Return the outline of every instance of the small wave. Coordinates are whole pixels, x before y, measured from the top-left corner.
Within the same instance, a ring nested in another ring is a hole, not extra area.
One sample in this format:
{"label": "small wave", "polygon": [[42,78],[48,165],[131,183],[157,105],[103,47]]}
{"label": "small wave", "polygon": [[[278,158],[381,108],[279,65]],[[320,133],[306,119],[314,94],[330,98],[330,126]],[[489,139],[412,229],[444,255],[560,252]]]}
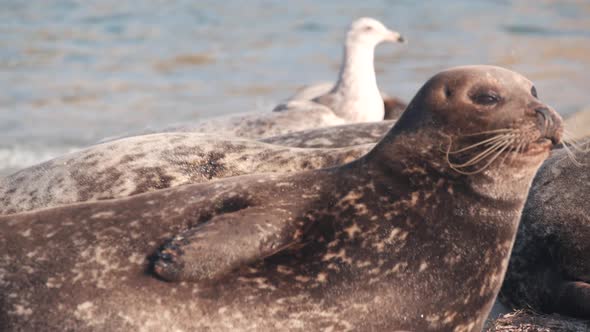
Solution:
{"label": "small wave", "polygon": [[43,162],[61,155],[79,150],[79,147],[69,146],[50,147],[34,146],[23,146],[16,146],[4,147],[0,146],[0,176],[5,176],[13,173],[23,168],[28,167]]}

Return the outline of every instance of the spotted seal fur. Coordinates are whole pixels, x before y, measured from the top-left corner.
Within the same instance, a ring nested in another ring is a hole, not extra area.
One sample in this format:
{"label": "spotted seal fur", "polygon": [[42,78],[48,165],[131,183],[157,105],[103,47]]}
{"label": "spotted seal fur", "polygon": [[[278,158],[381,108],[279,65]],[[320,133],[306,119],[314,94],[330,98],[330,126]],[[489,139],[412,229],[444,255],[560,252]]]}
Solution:
{"label": "spotted seal fur", "polygon": [[545,313],[558,313],[570,316],[590,319],[590,205],[587,200],[590,195],[590,152],[576,153],[576,158],[581,165],[569,158],[566,149],[556,150],[543,165],[536,176],[526,204],[506,278],[502,288],[502,301],[516,308],[528,308]]}
{"label": "spotted seal fur", "polygon": [[[1,217],[0,252],[0,293],[0,329],[77,330],[81,331],[146,329],[235,331],[283,330],[352,330],[479,331],[500,287],[521,212],[533,175],[561,135],[561,120],[555,112],[531,95],[531,83],[518,74],[494,66],[459,67],[437,74],[422,87],[398,123],[369,154],[344,166],[289,174],[261,174],[229,178],[202,184],[188,185],[115,200],[79,204]],[[149,273],[152,269],[161,277],[181,281],[176,283],[162,282]],[[218,266],[199,265],[207,260],[220,262]]]}
{"label": "spotted seal fur", "polygon": [[380,121],[378,122],[362,123],[328,127],[319,129],[313,129],[261,139],[261,142],[277,145],[304,148],[335,148],[361,145],[378,142],[391,128],[395,123],[395,121]]}
{"label": "spotted seal fur", "polygon": [[203,182],[218,178],[265,172],[288,172],[322,168],[342,164],[356,159],[372,148],[373,144],[337,149],[304,149],[284,147],[242,139],[226,139],[215,136],[193,133],[161,133],[127,138],[93,146],[78,152],[68,154],[26,169],[0,179],[0,214],[8,214],[78,202],[118,198],[186,184]]}

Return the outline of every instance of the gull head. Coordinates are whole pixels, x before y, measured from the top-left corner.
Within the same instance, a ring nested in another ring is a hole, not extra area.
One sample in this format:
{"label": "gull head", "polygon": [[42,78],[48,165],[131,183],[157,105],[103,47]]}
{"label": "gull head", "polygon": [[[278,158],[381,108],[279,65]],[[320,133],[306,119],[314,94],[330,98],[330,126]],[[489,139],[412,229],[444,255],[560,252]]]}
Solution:
{"label": "gull head", "polygon": [[356,20],[352,23],[347,34],[346,41],[347,45],[362,45],[368,47],[374,47],[383,42],[396,42],[401,43],[406,42],[404,38],[399,32],[388,29],[386,26],[379,21],[372,18],[364,17]]}

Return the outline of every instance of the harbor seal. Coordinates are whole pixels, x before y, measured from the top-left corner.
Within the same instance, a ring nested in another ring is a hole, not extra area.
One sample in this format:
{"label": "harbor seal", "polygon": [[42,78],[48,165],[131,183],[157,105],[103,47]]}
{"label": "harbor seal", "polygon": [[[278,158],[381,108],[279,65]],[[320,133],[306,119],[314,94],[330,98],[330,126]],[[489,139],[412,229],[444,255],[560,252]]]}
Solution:
{"label": "harbor seal", "polygon": [[318,129],[312,129],[261,139],[259,141],[275,145],[303,148],[337,148],[368,144],[377,142],[391,129],[396,121],[383,121],[335,126]]}
{"label": "harbor seal", "polygon": [[361,156],[374,146],[369,144],[339,149],[305,149],[285,147],[237,138],[230,139],[195,133],[163,133],[126,138],[89,147],[22,170],[9,176],[0,179],[0,214],[7,214],[80,202],[118,198],[191,183],[199,183],[218,178],[265,172],[289,172],[322,168],[347,163]]}
{"label": "harbor seal", "polygon": [[[376,19],[365,17],[353,21],[346,35],[342,62],[337,81],[327,92],[323,92],[325,84],[305,88],[289,100],[299,100],[308,99],[324,105],[333,110],[338,117],[346,119],[351,122],[370,122],[384,120],[385,107],[383,98],[377,84],[374,66],[374,55],[375,47],[383,42],[405,42],[404,38],[397,32],[389,29]],[[273,111],[282,111],[286,105],[278,105]]]}
{"label": "harbor seal", "polygon": [[506,278],[502,287],[501,300],[515,308],[528,308],[545,313],[556,313],[590,320],[590,205],[587,200],[590,195],[590,152],[576,153],[576,158],[581,165],[568,158],[568,151],[563,148],[555,151],[543,165],[536,176],[526,204]]}
{"label": "harbor seal", "polygon": [[[479,331],[499,289],[528,189],[535,172],[561,135],[561,120],[555,112],[530,94],[532,83],[516,73],[494,66],[459,67],[437,74],[422,87],[398,123],[368,154],[344,166],[287,174],[257,174],[183,186],[115,200],[80,204],[0,217],[0,293],[9,295],[0,297],[0,328],[8,330],[99,330],[122,331],[131,329],[241,331],[278,330]],[[156,279],[149,271],[163,278],[181,281],[173,284]],[[205,261],[219,262],[219,266],[200,265]]]}

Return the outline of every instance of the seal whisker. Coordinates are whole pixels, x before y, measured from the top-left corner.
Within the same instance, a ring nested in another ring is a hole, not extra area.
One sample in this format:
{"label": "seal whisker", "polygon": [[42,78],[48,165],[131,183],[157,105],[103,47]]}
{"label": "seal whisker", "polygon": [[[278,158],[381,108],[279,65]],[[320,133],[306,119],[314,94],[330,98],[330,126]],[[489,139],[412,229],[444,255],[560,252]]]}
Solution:
{"label": "seal whisker", "polygon": [[461,170],[457,168],[452,164],[450,164],[451,168],[461,174],[468,175],[472,175],[477,174],[482,172],[486,169],[513,143],[513,140],[512,140],[504,143],[504,144],[501,148],[483,167],[478,170],[477,170],[470,172],[466,172]]}
{"label": "seal whisker", "polygon": [[493,149],[495,145],[486,149],[477,156],[471,159],[465,163],[461,165],[452,163],[450,160],[450,146],[452,145],[452,141],[449,146],[449,148],[446,153],[446,159],[450,166],[451,165],[452,165],[456,167],[461,167],[470,166],[465,164],[467,164],[473,162],[474,160],[475,159],[483,155],[484,158],[488,155],[493,152]]}
{"label": "seal whisker", "polygon": [[[508,153],[503,157],[498,167],[501,168],[505,161],[508,160],[512,161],[514,157],[518,155],[519,148],[523,145],[523,144],[522,140],[516,147],[513,152],[512,154]],[[513,144],[518,140],[514,139],[512,143]]]}
{"label": "seal whisker", "polygon": [[590,147],[588,147],[588,142],[581,143],[576,139],[575,139],[573,135],[567,131],[564,131],[564,136],[563,141],[564,145],[568,145],[572,148],[579,152],[585,153],[590,151]]}
{"label": "seal whisker", "polygon": [[473,133],[460,135],[463,136],[476,136],[486,134],[499,133],[503,133],[512,132],[515,130],[511,128],[505,128],[501,129],[497,129],[495,130],[484,131]]}
{"label": "seal whisker", "polygon": [[502,140],[496,143],[477,155],[466,162],[462,164],[455,164],[449,161],[449,163],[458,168],[462,168],[476,164],[487,157],[499,148],[509,142],[511,142],[507,140]]}
{"label": "seal whisker", "polygon": [[519,155],[522,151],[526,145],[526,142],[521,139],[518,144],[511,155],[510,153],[508,159],[510,161],[513,161],[515,157]]}
{"label": "seal whisker", "polygon": [[508,136],[511,134],[503,134],[501,135],[497,135],[487,139],[474,144],[466,147],[459,150],[451,151],[449,151],[449,154],[454,154],[466,151],[474,148],[481,145],[488,143],[490,144],[499,140],[502,140],[506,138],[506,136]]}
{"label": "seal whisker", "polygon": [[573,141],[569,138],[566,137],[562,139],[564,147],[566,145],[570,148],[574,149],[576,151],[581,153],[585,153],[590,152],[590,147],[584,147],[582,146],[578,143],[574,141]]}
{"label": "seal whisker", "polygon": [[521,141],[517,148],[516,149],[516,154],[513,154],[516,156],[522,153],[522,151],[524,151],[525,146],[526,148],[527,142],[525,141]]}
{"label": "seal whisker", "polygon": [[563,146],[563,147],[567,154],[569,158],[576,166],[580,167],[584,165],[583,163],[579,162],[576,158],[575,153],[571,151],[571,150],[565,142],[565,140]]}

